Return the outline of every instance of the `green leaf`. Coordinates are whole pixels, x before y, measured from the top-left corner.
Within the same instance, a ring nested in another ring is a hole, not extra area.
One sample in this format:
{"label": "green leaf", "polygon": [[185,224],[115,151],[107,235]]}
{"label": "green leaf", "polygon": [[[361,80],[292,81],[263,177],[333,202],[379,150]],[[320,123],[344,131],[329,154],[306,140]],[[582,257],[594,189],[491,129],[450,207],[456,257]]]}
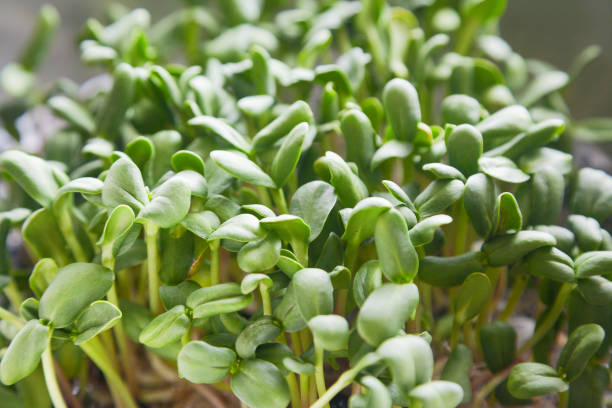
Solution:
{"label": "green leaf", "polygon": [[308,321],[308,325],[313,335],[313,341],[325,350],[332,351],[338,351],[346,349],[348,345],[349,335],[349,327],[348,323],[344,317],[337,315],[329,314],[331,315],[319,315],[314,317]]}
{"label": "green leaf", "polygon": [[236,178],[248,183],[264,187],[275,188],[276,185],[270,176],[263,171],[259,166],[252,161],[244,154],[237,151],[227,150],[215,150],[210,153],[211,158],[213,159],[218,166]]}
{"label": "green leaf", "polygon": [[171,160],[171,165],[173,170],[178,173],[182,171],[189,170],[194,171],[204,176],[205,174],[205,167],[204,162],[200,156],[200,155],[188,150],[180,150],[172,155]]}
{"label": "green leaf", "polygon": [[549,119],[541,122],[530,127],[527,131],[516,136],[507,142],[493,149],[486,152],[485,156],[504,156],[511,159],[515,159],[528,152],[550,143],[557,138],[563,131],[565,126],[563,121],[559,119]]}
{"label": "green leaf", "polygon": [[247,294],[252,292],[256,290],[261,284],[268,288],[272,287],[274,283],[272,279],[268,275],[255,273],[250,273],[243,278],[240,286],[242,294]]}
{"label": "green leaf", "polygon": [[388,367],[394,382],[402,395],[408,395],[415,386],[431,381],[433,375],[434,361],[432,350],[427,342],[422,337],[414,335],[404,335],[391,338],[382,343],[375,352],[384,359],[383,360]]}
{"label": "green leaf", "polygon": [[117,239],[126,233],[132,226],[135,218],[133,210],[128,205],[119,205],[111,212],[104,226],[104,229],[100,238],[97,244],[101,246],[112,244]]}
{"label": "green leaf", "polygon": [[294,127],[303,122],[313,123],[313,114],[309,106],[306,102],[298,100],[290,106],[279,116],[263,128],[257,132],[253,139],[252,143],[254,150],[264,150],[272,145],[280,139],[286,136]]}
{"label": "green leaf", "polygon": [[386,199],[378,197],[368,197],[358,202],[356,206],[352,210],[348,219],[342,239],[347,241],[349,245],[357,246],[363,241],[373,235],[376,227],[376,221],[381,214],[392,208],[392,204]]}
{"label": "green leaf", "polygon": [[464,184],[461,180],[455,179],[446,179],[444,180],[436,180],[429,184],[416,198],[414,203],[419,212],[420,217],[423,218],[428,217],[442,211],[455,202],[463,195]]}
{"label": "green leaf", "polygon": [[176,176],[171,178],[155,189],[152,193],[151,201],[144,206],[139,213],[137,219],[138,222],[150,222],[162,228],[169,228],[181,222],[188,213],[190,205],[190,187],[182,180]]}
{"label": "green leaf", "polygon": [[191,280],[185,280],[176,285],[170,286],[161,286],[159,290],[160,296],[165,309],[169,310],[179,305],[185,305],[188,297],[191,293],[200,288],[200,285]]}
{"label": "green leaf", "polygon": [[306,327],[306,323],[298,309],[296,296],[294,290],[294,285],[289,284],[280,302],[274,307],[273,315],[282,322],[284,330],[287,332],[295,332]]}
{"label": "green leaf", "polygon": [[315,163],[315,171],[320,174],[332,184],[339,199],[341,204],[345,207],[353,207],[361,200],[368,196],[368,192],[367,188],[361,179],[353,172],[348,164],[338,155],[332,151],[328,151],[324,156],[318,159]]}
{"label": "green leaf", "polygon": [[407,193],[400,186],[393,182],[388,180],[383,180],[382,184],[384,185],[387,190],[392,196],[414,212],[416,212],[416,208]]}
{"label": "green leaf", "polygon": [[522,172],[510,159],[500,156],[496,157],[481,157],[478,162],[482,172],[498,180],[510,183],[519,184],[529,180],[530,176]]}
{"label": "green leaf", "polygon": [[583,278],[578,280],[578,290],[589,304],[600,306],[607,306],[612,304],[612,282],[604,277],[596,276],[590,276],[592,277]]}
{"label": "green leaf", "polygon": [[469,320],[478,314],[482,309],[489,297],[492,289],[490,279],[484,274],[476,271],[468,276],[463,283],[453,302],[454,318],[458,325],[462,325]]}
{"label": "green leaf", "polygon": [[37,320],[30,320],[17,334],[11,342],[0,363],[0,380],[6,385],[12,385],[28,376],[35,370],[38,365],[43,352],[47,346],[49,339],[49,328],[41,323]]}
{"label": "green leaf", "polygon": [[189,231],[201,238],[208,239],[214,230],[218,228],[220,223],[219,218],[212,211],[204,210],[204,211],[193,213],[189,213],[180,223]]}
{"label": "green leaf", "polygon": [[322,181],[313,181],[303,185],[298,188],[291,198],[290,213],[296,215],[304,220],[304,221],[310,228],[309,242],[314,241],[321,233],[329,215],[336,204],[337,198],[333,187],[329,184]]}
{"label": "green leaf", "polygon": [[50,98],[47,103],[51,109],[55,114],[80,130],[88,134],[94,133],[95,129],[95,121],[87,109],[77,102],[64,95],[57,95]]}
{"label": "green leaf", "polygon": [[273,106],[275,101],[273,97],[269,95],[252,95],[241,98],[237,101],[237,105],[240,110],[245,114],[249,116],[255,117],[259,117],[263,115],[270,110]]}
{"label": "green leaf", "polygon": [[519,162],[521,170],[529,174],[536,174],[544,168],[550,168],[562,175],[568,174],[573,170],[572,157],[570,154],[546,147],[534,149],[531,151],[527,152],[520,157]]}
{"label": "green leaf", "polygon": [[113,208],[123,204],[130,206],[135,213],[141,210],[149,201],[149,199],[140,170],[132,161],[126,158],[120,158],[111,166],[105,179],[102,191],[102,200],[105,206]]}
{"label": "green leaf", "polygon": [[514,397],[523,399],[553,394],[566,391],[568,387],[567,383],[559,377],[558,373],[551,367],[547,365],[538,363],[529,362],[527,363],[520,363],[513,368],[508,379],[508,388],[510,392]]}
{"label": "green leaf", "polygon": [[403,159],[408,157],[412,153],[414,148],[412,144],[409,142],[392,139],[386,142],[373,154],[370,165],[370,169],[373,170],[377,168],[386,161],[393,158]]}
{"label": "green leaf", "polygon": [[355,275],[352,288],[353,297],[360,308],[369,294],[382,285],[382,273],[379,262],[378,260],[371,260],[364,263],[359,269]]}
{"label": "green leaf", "polygon": [[0,155],[0,170],[5,173],[25,190],[27,194],[44,207],[49,207],[57,195],[60,187],[68,181],[67,176],[55,168],[48,162],[38,157],[16,150],[8,150]]}
{"label": "green leaf", "polygon": [[[205,303],[200,304],[193,309],[193,319],[202,319],[216,315],[236,312],[245,308],[253,301],[253,297],[250,293],[249,295],[228,297],[216,300],[209,301]],[[197,291],[193,293],[199,292]]]}
{"label": "green leaf", "polygon": [[482,134],[485,145],[487,145],[487,140],[498,140],[512,137],[527,130],[532,124],[531,116],[525,107],[518,105],[513,105],[502,109],[494,113],[477,124],[476,127]]}
{"label": "green leaf", "polygon": [[481,107],[479,101],[467,95],[459,94],[451,95],[444,98],[441,105],[442,113],[442,123],[446,124],[448,123],[457,125],[466,124],[475,125],[479,120],[481,116]]}
{"label": "green leaf", "polygon": [[535,231],[520,231],[514,234],[498,236],[488,240],[483,244],[481,250],[486,258],[489,266],[500,266],[513,264],[532,251],[539,248],[547,246],[554,246],[556,242],[555,238],[551,235],[545,232]]}
{"label": "green leaf", "polygon": [[385,85],[382,98],[387,118],[396,138],[402,141],[412,141],[417,132],[417,125],[421,120],[421,111],[417,91],[411,83],[403,79],[395,78],[390,81]]}
{"label": "green leaf", "polygon": [[59,270],[58,266],[54,260],[50,258],[43,258],[36,263],[29,278],[29,285],[36,297],[40,298],[54,278]]}
{"label": "green leaf", "polygon": [[424,408],[454,408],[462,402],[464,393],[461,387],[454,382],[439,380],[437,381],[433,381],[420,385],[411,390],[409,395],[411,402],[411,406],[420,406]]}
{"label": "green leaf", "polygon": [[125,147],[124,152],[139,168],[143,169],[147,162],[153,157],[155,153],[154,146],[150,139],[146,137],[142,136],[138,136],[130,141]]}
{"label": "green leaf", "polygon": [[461,255],[445,257],[427,256],[420,260],[418,276],[422,281],[434,286],[446,288],[461,285],[471,273],[476,272],[483,271],[484,267],[480,252],[472,251]]}
{"label": "green leaf", "polygon": [[612,215],[612,177],[603,171],[589,168],[584,168],[579,170],[574,182],[574,189],[570,205],[573,213],[591,217],[596,219],[600,222],[602,222]]}
{"label": "green leaf", "polygon": [[[392,408],[392,400],[389,392],[384,384],[374,376],[368,375],[361,378],[360,382],[362,386],[362,394],[353,394],[349,400],[349,408]],[[366,391],[364,394],[364,387]]]}
{"label": "green leaf", "polygon": [[245,137],[238,132],[232,127],[220,119],[210,116],[198,116],[188,121],[189,125],[194,126],[202,127],[218,136],[238,150],[247,154],[252,150],[250,144]]}
{"label": "green leaf", "polygon": [[562,210],[566,185],[564,177],[555,167],[546,167],[533,174],[530,182],[521,186],[517,189],[517,196],[529,219],[529,224],[557,224]]}
{"label": "green leaf", "polygon": [[259,240],[265,236],[266,232],[262,227],[259,220],[254,216],[250,214],[240,214],[231,218],[222,224],[209,236],[208,240],[229,239],[241,242],[247,242]]}
{"label": "green leaf", "polygon": [[451,166],[440,163],[428,163],[422,167],[422,170],[431,173],[435,179],[458,179],[464,182],[466,181],[465,177],[460,171],[455,168]]}
{"label": "green leaf", "polygon": [[585,252],[598,250],[601,245],[603,238],[600,225],[595,219],[581,215],[573,214],[568,217],[568,222],[570,230],[575,234],[576,242],[581,251]]}
{"label": "green leaf", "polygon": [[342,114],[340,120],[340,125],[342,133],[344,137],[346,149],[346,157],[348,161],[356,163],[362,174],[369,173],[371,160],[375,150],[375,133],[369,119],[364,113],[357,109],[349,109]]}
{"label": "green leaf", "polygon": [[75,323],[76,337],[74,341],[74,345],[79,345],[87,341],[117,324],[122,315],[121,311],[117,307],[111,303],[106,301],[95,301],[79,316]]}
{"label": "green leaf", "polygon": [[499,321],[494,321],[484,324],[480,330],[479,336],[485,362],[491,372],[496,373],[509,366],[514,361],[517,338],[514,328],[505,322]]}
{"label": "green leaf", "polygon": [[[68,327],[91,303],[102,298],[112,286],[115,277],[111,270],[100,265],[88,263],[74,263],[60,269],[57,274],[40,299],[40,318],[51,322],[54,328]],[[92,286],[92,282],[97,283]]]}
{"label": "green leaf", "polygon": [[496,186],[492,179],[483,173],[478,173],[469,177],[465,185],[464,196],[464,207],[474,229],[480,237],[487,238],[493,231],[495,219],[496,195]]}
{"label": "green leaf", "polygon": [[299,160],[306,135],[308,131],[308,123],[302,122],[294,127],[286,138],[284,138],[283,143],[273,159],[270,170],[271,177],[276,184],[277,188],[282,188],[286,183],[295,169]]}
{"label": "green leaf", "polygon": [[567,382],[573,381],[581,374],[604,340],[605,332],[601,326],[592,323],[582,325],[573,330],[568,339],[566,344],[562,350],[557,363],[557,370]]}
{"label": "green leaf", "polygon": [[[398,334],[400,330],[404,328],[405,323],[413,316],[419,301],[419,296],[417,287],[413,284],[403,284],[385,283],[369,294],[362,306],[357,317],[356,323],[359,334],[369,345],[377,346],[385,340]],[[393,314],[388,312],[393,310]]]}
{"label": "green leaf", "polygon": [[587,252],[580,255],[574,260],[574,265],[577,277],[581,278],[598,275],[607,274],[612,270],[612,251],[593,251],[591,252]]}
{"label": "green leaf", "polygon": [[412,281],[417,273],[419,260],[418,255],[412,243],[405,220],[401,213],[393,208],[378,217],[376,224],[374,238],[382,272],[391,281],[397,283],[407,283]]}
{"label": "green leaf", "polygon": [[234,351],[224,347],[216,347],[203,341],[191,341],[181,349],[177,359],[179,376],[197,384],[204,383],[215,383],[221,381],[229,374],[230,370],[236,359],[236,355]]}
{"label": "green leaf", "polygon": [[463,124],[454,128],[445,140],[447,148],[448,156],[450,165],[458,169],[467,177],[477,173],[479,168],[478,161],[482,154],[483,150],[483,138],[478,129],[471,125],[467,124]]}
{"label": "green leaf", "polygon": [[299,255],[307,256],[307,250],[310,233],[310,229],[300,217],[288,214],[283,214],[275,217],[267,217],[260,220],[260,223],[264,228],[277,234],[281,241],[288,242],[290,243],[295,253]]}
{"label": "green leaf", "polygon": [[96,124],[98,133],[103,137],[107,139],[116,140],[120,132],[120,128],[125,119],[126,113],[131,105],[135,91],[137,79],[137,75],[135,69],[128,64],[122,62],[117,65],[113,73],[113,84],[112,88],[105,98],[104,103],[98,113]]}
{"label": "green leaf", "polygon": [[188,296],[186,304],[187,307],[193,309],[200,305],[204,304],[211,301],[231,297],[242,295],[240,285],[234,282],[229,282],[227,283],[219,284],[208,287],[201,288],[193,292]]}
{"label": "green leaf", "polygon": [[177,305],[168,311],[157,316],[142,330],[139,336],[139,342],[151,348],[160,348],[171,344],[179,340],[191,326],[191,321],[186,314],[185,306],[181,305]]}
{"label": "green leaf", "polygon": [[245,404],[253,408],[285,408],[290,401],[289,388],[285,379],[276,366],[266,361],[255,359],[251,360],[246,360],[242,363],[238,372],[231,377],[231,388],[233,393]]}
{"label": "green leaf", "polygon": [[574,270],[574,264],[571,258],[560,250],[554,247],[543,247],[533,251],[524,258],[524,264],[529,274],[536,276],[544,277],[559,282],[573,282],[577,279]]}
{"label": "green leaf", "polygon": [[31,214],[22,226],[22,237],[34,254],[39,258],[54,258],[61,264],[67,264],[69,260],[66,250],[66,244],[63,233],[61,234],[56,218],[51,209],[41,208]]}
{"label": "green leaf", "polygon": [[495,209],[495,220],[494,235],[498,235],[510,232],[517,232],[521,230],[523,218],[517,202],[512,193],[504,192],[497,197]]}
{"label": "green leaf", "polygon": [[443,225],[451,224],[452,220],[450,216],[444,214],[440,214],[429,217],[423,219],[410,229],[409,233],[412,244],[416,247],[425,245],[429,243],[433,240],[436,229]]}
{"label": "green leaf", "polygon": [[270,316],[262,316],[245,327],[240,333],[236,339],[235,349],[239,357],[245,359],[251,359],[255,357],[255,352],[258,346],[271,341],[278,337],[281,334],[282,330],[278,321]]}
{"label": "green leaf", "polygon": [[570,78],[567,73],[560,71],[547,71],[541,73],[536,76],[522,92],[519,98],[522,105],[529,107],[537,102],[544,97],[554,92],[556,92],[564,88],[569,82]]}
{"label": "green leaf", "polygon": [[329,275],[326,271],[316,268],[305,268],[294,274],[291,283],[294,293],[299,294],[295,299],[299,312],[304,320],[308,321],[312,318],[318,315],[326,315],[332,313],[334,305],[333,288]]}
{"label": "green leaf", "polygon": [[269,233],[266,237],[258,241],[252,241],[243,246],[238,253],[237,258],[238,266],[244,271],[248,273],[257,272],[261,272],[273,268],[277,263],[280,257],[281,242],[277,235],[273,233]]}
{"label": "green leaf", "polygon": [[441,380],[451,381],[461,386],[463,393],[463,398],[462,402],[467,402],[471,399],[472,389],[470,379],[473,364],[473,360],[471,350],[466,346],[462,344],[458,344],[451,352],[444,367],[440,376]]}

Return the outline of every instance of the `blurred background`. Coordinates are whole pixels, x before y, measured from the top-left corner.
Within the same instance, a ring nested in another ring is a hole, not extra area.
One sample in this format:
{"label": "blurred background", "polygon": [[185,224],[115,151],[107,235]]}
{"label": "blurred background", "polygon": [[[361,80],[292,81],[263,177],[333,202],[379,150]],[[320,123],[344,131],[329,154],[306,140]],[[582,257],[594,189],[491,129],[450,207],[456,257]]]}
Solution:
{"label": "blurred background", "polygon": [[[501,34],[517,52],[528,58],[537,57],[565,70],[569,67],[573,58],[585,47],[592,44],[601,45],[603,52],[602,56],[585,71],[568,93],[568,102],[575,118],[599,116],[612,116],[612,23],[612,0],[509,0],[507,10],[501,22]],[[50,2],[58,8],[62,18],[62,26],[51,53],[40,73],[42,80],[49,80],[63,75],[76,80],[84,80],[92,74],[91,69],[86,68],[80,63],[75,40],[76,34],[88,17],[102,17],[105,7],[111,0],[84,1],[78,0],[0,0],[0,67],[13,60],[26,40],[39,8],[43,3]],[[146,7],[151,13],[154,21],[182,4],[181,0],[122,0],[121,3],[131,8]]]}

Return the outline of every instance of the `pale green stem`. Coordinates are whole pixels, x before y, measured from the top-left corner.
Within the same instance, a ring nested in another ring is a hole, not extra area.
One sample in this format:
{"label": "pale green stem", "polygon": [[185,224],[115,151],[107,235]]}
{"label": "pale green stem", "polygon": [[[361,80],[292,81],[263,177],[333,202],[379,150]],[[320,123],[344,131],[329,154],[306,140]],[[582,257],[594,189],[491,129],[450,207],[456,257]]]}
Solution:
{"label": "pale green stem", "polygon": [[467,234],[468,221],[466,212],[463,205],[463,200],[460,200],[456,207],[457,209],[457,220],[455,236],[455,240],[454,255],[459,255],[464,253],[465,249]]}
{"label": "pale green stem", "polygon": [[525,274],[521,274],[515,278],[511,291],[507,299],[504,309],[499,313],[498,319],[502,321],[507,321],[513,314],[515,309],[518,304],[527,284],[529,280],[529,275]]}
{"label": "pale green stem", "polygon": [[300,393],[298,387],[297,381],[294,373],[289,373],[286,378],[289,387],[290,393],[291,404],[291,408],[300,408],[301,406]]}
{"label": "pale green stem", "polygon": [[191,328],[188,328],[185,332],[181,339],[181,342],[183,346],[190,342],[191,338],[190,336],[191,332]]}
{"label": "pale green stem", "polygon": [[272,196],[275,204],[280,214],[285,214],[289,212],[288,209],[283,189],[281,188],[272,191]]}
{"label": "pale green stem", "polygon": [[[317,388],[317,392],[320,399],[326,393],[326,389],[324,369],[324,351],[322,347],[315,341],[314,345],[315,361],[315,379]],[[327,408],[329,407],[328,403],[322,406]]]}
{"label": "pale green stem", "polygon": [[567,298],[573,289],[575,285],[574,283],[564,283],[561,287],[552,306],[545,317],[536,329],[534,333],[518,350],[517,355],[520,355],[527,350],[531,348],[543,338],[553,326],[563,310]]}
{"label": "pale green stem", "polygon": [[359,370],[351,369],[344,372],[332,386],[315,402],[309,408],[322,408],[326,407],[331,400],[339,393],[345,388],[350,385],[356,376],[359,372]]}
{"label": "pale green stem", "polygon": [[148,222],[144,224],[145,234],[145,239],[147,251],[147,265],[149,301],[149,305],[153,315],[157,315],[161,313],[161,305],[158,292],[160,284],[159,285],[158,264],[158,238],[159,228],[153,224]]}
{"label": "pale green stem", "polygon": [[266,207],[272,208],[273,206],[269,196],[268,192],[265,188],[261,186],[257,186],[256,189],[257,189],[257,193],[263,205],[268,206]]}
{"label": "pale green stem", "polygon": [[567,390],[560,393],[559,394],[557,406],[559,408],[566,408],[568,407],[569,391]]}
{"label": "pale green stem", "polygon": [[54,407],[57,408],[67,408],[67,406],[62,395],[55,373],[53,358],[51,348],[51,335],[52,331],[50,329],[49,334],[48,342],[41,358],[44,377],[48,392]]}
{"label": "pale green stem", "polygon": [[271,316],[272,312],[271,301],[268,289],[266,285],[260,282],[259,286],[262,302],[263,314],[267,316]]}
{"label": "pale green stem", "polygon": [[220,240],[213,240],[209,242],[211,254],[210,263],[210,267],[211,285],[217,285],[220,281],[220,265],[219,252]]}
{"label": "pale green stem", "polygon": [[480,408],[484,401],[487,396],[500,384],[506,379],[511,368],[510,366],[509,368],[495,374],[478,392],[474,398],[474,401],[471,408]]}
{"label": "pale green stem", "polygon": [[87,262],[88,260],[84,250],[75,235],[71,217],[68,206],[66,205],[59,211],[63,212],[57,218],[60,229],[62,231],[65,240],[76,261],[81,262]]}
{"label": "pale green stem", "polygon": [[107,380],[109,386],[113,392],[119,399],[123,408],[138,408],[129,391],[112,365],[107,359],[104,354],[103,348],[96,337],[80,345],[83,350],[102,372]]}

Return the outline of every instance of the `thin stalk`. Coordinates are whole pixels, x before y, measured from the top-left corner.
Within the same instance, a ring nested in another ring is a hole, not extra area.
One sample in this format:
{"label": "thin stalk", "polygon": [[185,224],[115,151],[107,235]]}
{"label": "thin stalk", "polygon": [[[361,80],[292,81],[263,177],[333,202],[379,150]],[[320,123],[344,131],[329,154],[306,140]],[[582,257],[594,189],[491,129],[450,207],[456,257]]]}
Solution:
{"label": "thin stalk", "polygon": [[67,408],[67,406],[62,395],[55,373],[54,364],[51,348],[51,335],[52,331],[50,329],[47,346],[44,351],[41,358],[45,382],[47,386],[48,393],[55,408]]}
{"label": "thin stalk", "polygon": [[450,341],[450,348],[453,349],[455,348],[458,342],[459,336],[461,330],[461,326],[458,324],[456,320],[454,320],[451,332]]}
{"label": "thin stalk", "polygon": [[458,203],[456,207],[457,220],[455,234],[455,238],[454,255],[459,255],[464,253],[466,244],[467,233],[468,221],[467,213],[463,205],[463,200],[461,199]]}
{"label": "thin stalk", "polygon": [[257,194],[263,205],[268,206],[266,207],[272,208],[273,206],[268,193],[267,189],[261,186],[257,186],[256,189],[257,190]]}
{"label": "thin stalk", "polygon": [[8,310],[4,308],[0,307],[0,320],[5,320],[13,325],[19,329],[21,329],[25,324],[19,317]]}
{"label": "thin stalk", "polygon": [[88,260],[84,250],[79,241],[76,237],[74,232],[74,228],[72,222],[72,218],[69,211],[68,204],[60,210],[62,213],[58,215],[57,219],[60,230],[61,230],[65,240],[76,261],[81,262],[87,262]]}
{"label": "thin stalk", "polygon": [[474,401],[471,408],[479,408],[484,402],[486,397],[501,383],[506,379],[513,366],[512,366],[494,375],[479,391],[474,398]]}
{"label": "thin stalk", "polygon": [[502,321],[507,321],[513,314],[515,309],[518,304],[527,284],[529,280],[529,275],[525,274],[522,274],[516,277],[511,289],[510,293],[507,299],[504,309],[499,313],[498,319]]}
{"label": "thin stalk", "polygon": [[[321,397],[326,394],[326,389],[324,369],[324,351],[322,347],[315,341],[314,345],[315,363],[315,378],[318,396]],[[324,407],[328,408],[330,406],[325,403]]]}
{"label": "thin stalk", "polygon": [[282,188],[278,188],[280,189],[273,190],[272,193],[273,200],[280,214],[285,214],[289,212],[288,209],[284,192]]}
{"label": "thin stalk", "polygon": [[101,345],[96,337],[80,345],[83,350],[102,372],[107,380],[107,382],[112,391],[118,398],[124,408],[138,408],[132,397],[129,391],[113,367],[104,354],[104,352],[100,350]]}
{"label": "thin stalk", "polygon": [[260,294],[261,294],[263,313],[264,315],[271,316],[272,312],[271,301],[269,293],[268,288],[265,284],[261,283],[259,285]]}
{"label": "thin stalk", "polygon": [[217,285],[220,281],[220,260],[219,256],[220,256],[219,252],[220,240],[213,240],[209,241],[209,245],[211,253],[210,263],[210,267],[211,285]]}
{"label": "thin stalk", "polygon": [[455,47],[455,51],[460,54],[464,55],[468,53],[472,45],[473,39],[479,25],[478,19],[471,18],[464,22],[458,33],[457,37],[457,41]]}
{"label": "thin stalk", "polygon": [[534,333],[518,350],[517,355],[520,355],[532,347],[545,336],[555,323],[563,310],[567,298],[573,289],[575,285],[574,283],[564,283],[561,287],[552,306],[546,316],[541,323],[536,329]]}
{"label": "thin stalk", "polygon": [[558,408],[566,408],[568,407],[569,399],[569,391],[567,390],[560,393],[559,394],[557,405]]}
{"label": "thin stalk", "polygon": [[12,281],[3,289],[4,293],[15,310],[19,309],[23,301],[22,295],[17,288],[14,281]]}
{"label": "thin stalk", "polygon": [[309,408],[322,408],[326,407],[331,400],[346,387],[349,386],[359,371],[357,370],[351,369],[344,372],[332,386],[315,402]]}
{"label": "thin stalk", "polygon": [[181,338],[181,342],[183,346],[190,342],[191,338],[190,336],[191,334],[191,330],[190,328],[186,330],[184,334]]}
{"label": "thin stalk", "polygon": [[294,373],[290,373],[285,377],[289,387],[290,393],[291,408],[300,408],[301,404],[300,395],[296,378]]}
{"label": "thin stalk", "polygon": [[301,374],[299,376],[299,382],[301,398],[301,404],[303,408],[309,407],[310,403],[310,397],[309,399],[311,382],[310,379],[311,375]]}
{"label": "thin stalk", "polygon": [[161,313],[161,304],[158,292],[160,284],[159,282],[158,267],[158,242],[159,227],[149,222],[144,224],[145,235],[145,239],[147,251],[147,268],[148,282],[149,304],[152,314],[157,315]]}
{"label": "thin stalk", "polygon": [[359,244],[356,245],[348,242],[345,250],[344,261],[345,266],[353,273],[356,272],[355,268],[358,256]]}

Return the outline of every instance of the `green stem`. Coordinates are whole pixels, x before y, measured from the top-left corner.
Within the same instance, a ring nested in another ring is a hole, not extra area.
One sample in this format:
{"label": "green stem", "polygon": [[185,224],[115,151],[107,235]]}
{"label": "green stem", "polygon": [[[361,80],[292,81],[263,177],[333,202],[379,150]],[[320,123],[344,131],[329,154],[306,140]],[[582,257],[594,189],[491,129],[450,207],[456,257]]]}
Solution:
{"label": "green stem", "polygon": [[468,18],[461,27],[457,37],[457,41],[455,47],[455,51],[460,54],[464,55],[468,53],[472,45],[473,39],[479,25],[479,21],[474,18]]}
{"label": "green stem", "polygon": [[183,346],[190,342],[191,338],[190,336],[191,334],[191,328],[187,329],[181,339],[181,342]]}
{"label": "green stem", "polygon": [[47,346],[44,351],[41,358],[44,377],[48,392],[54,407],[57,408],[67,408],[67,406],[62,395],[55,373],[53,358],[51,348],[51,335],[52,331],[50,330]]}
{"label": "green stem", "polygon": [[209,241],[209,245],[211,253],[210,263],[210,267],[211,285],[217,285],[220,281],[220,265],[219,252],[220,240],[213,240]]}
{"label": "green stem", "polygon": [[[326,392],[326,388],[324,370],[324,351],[322,347],[315,341],[314,345],[315,363],[315,378],[317,390],[319,397],[322,397]],[[324,407],[329,407],[329,405],[325,403]]]}
{"label": "green stem", "polygon": [[158,242],[159,227],[151,223],[147,222],[144,226],[145,232],[145,239],[147,251],[147,269],[148,281],[149,305],[153,315],[157,315],[161,313],[161,305],[159,295],[158,293],[160,284],[159,282],[158,267]]}
{"label": "green stem", "polygon": [[355,268],[358,256],[359,243],[355,244],[348,242],[345,250],[344,261],[345,266],[354,274],[356,272]]}
{"label": "green stem", "polygon": [[454,320],[451,332],[450,341],[450,348],[453,349],[455,348],[458,342],[459,334],[460,334],[461,326],[456,322],[458,321]]}
{"label": "green stem", "polygon": [[94,338],[80,345],[83,350],[102,372],[107,380],[109,386],[113,392],[119,399],[123,408],[138,408],[129,391],[113,367],[104,354],[105,353],[99,349],[102,347],[98,339],[94,337]]}
{"label": "green stem", "polygon": [[272,310],[270,297],[269,293],[268,288],[265,284],[261,283],[260,282],[259,286],[262,302],[263,314],[267,316],[271,316],[272,314]]}
{"label": "green stem", "polygon": [[506,379],[511,369],[510,367],[494,375],[479,391],[476,395],[472,404],[472,408],[479,408],[483,404],[486,397],[500,384]]}
{"label": "green stem", "polygon": [[507,299],[504,309],[499,313],[498,319],[502,321],[507,321],[512,315],[526,287],[529,280],[529,275],[525,274],[521,274],[516,277],[514,282],[510,293]]}
{"label": "green stem", "polygon": [[564,391],[559,394],[557,406],[559,408],[568,408],[569,392],[567,389],[566,391]]}
{"label": "green stem", "polygon": [[72,222],[72,218],[70,214],[68,205],[65,205],[61,210],[60,209],[61,213],[58,218],[58,223],[61,231],[62,231],[65,240],[76,261],[81,262],[87,262],[88,260],[84,250],[75,235],[73,226]]}
{"label": "green stem", "polygon": [[545,336],[555,323],[563,310],[567,298],[573,289],[575,285],[574,283],[564,283],[561,287],[551,308],[541,323],[536,329],[534,333],[518,350],[517,355],[520,355],[532,347]]}
{"label": "green stem", "polygon": [[272,208],[273,206],[269,196],[268,192],[265,188],[261,186],[257,186],[256,189],[257,189],[257,193],[263,205],[268,206],[266,207]]}
{"label": "green stem", "polygon": [[6,309],[0,307],[0,320],[5,320],[13,325],[18,328],[21,329],[25,324],[18,316],[12,313]]}
{"label": "green stem", "polygon": [[282,188],[278,188],[280,189],[273,190],[272,193],[273,200],[280,214],[285,214],[289,213],[286,201],[284,192]]}
{"label": "green stem", "polygon": [[456,207],[457,209],[456,213],[458,214],[455,233],[455,240],[454,255],[458,255],[462,254],[465,250],[467,234],[468,220],[467,213],[463,205],[463,200],[460,200]]}
{"label": "green stem", "polygon": [[345,388],[350,385],[360,370],[351,369],[344,372],[332,386],[314,403],[309,408],[322,408],[327,407],[329,402],[339,393]]}
{"label": "green stem", "polygon": [[300,393],[298,387],[297,381],[294,373],[289,373],[286,378],[289,388],[290,392],[291,408],[300,408],[301,406]]}

